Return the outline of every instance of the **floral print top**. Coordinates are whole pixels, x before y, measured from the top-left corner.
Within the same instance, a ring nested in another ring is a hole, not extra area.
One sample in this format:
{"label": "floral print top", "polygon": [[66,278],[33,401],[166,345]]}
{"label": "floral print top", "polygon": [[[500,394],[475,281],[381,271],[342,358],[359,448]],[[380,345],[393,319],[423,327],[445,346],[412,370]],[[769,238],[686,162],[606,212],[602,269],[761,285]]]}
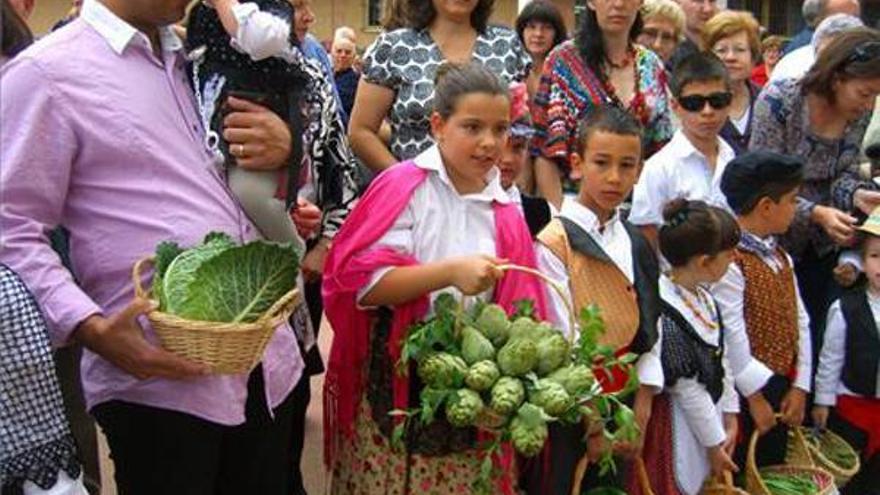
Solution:
{"label": "floral print top", "polygon": [[[534,156],[543,156],[567,168],[568,158],[575,149],[578,124],[592,108],[606,104],[620,104],[617,98],[607,92],[603,75],[594,73],[585,62],[575,41],[570,39],[554,49],[546,60],[540,84],[536,94],[533,118],[535,133],[532,143]],[[670,116],[666,74],[661,60],[651,51],[641,46],[635,45],[635,66],[638,77],[635,95],[625,109],[638,118],[644,129],[644,146],[646,158],[658,150],[671,139],[674,131]]]}
{"label": "floral print top", "polygon": [[801,187],[796,217],[783,240],[784,246],[795,259],[799,258],[810,246],[819,257],[834,251],[835,245],[820,227],[810,221],[811,210],[817,204],[834,206],[845,211],[853,210],[853,193],[860,188],[876,189],[873,185],[860,179],[858,173],[860,146],[869,121],[869,115],[850,123],[841,139],[828,139],[817,136],[810,131],[809,113],[805,95],[798,79],[781,79],[767,84],[758,97],[753,108],[752,134],[749,144],[749,150],[769,150],[802,158],[805,164],[804,181]]}
{"label": "floral print top", "polygon": [[[418,30],[403,28],[380,34],[366,52],[363,59],[363,79],[368,82],[392,89],[396,94],[388,116],[392,132],[390,146],[391,154],[401,161],[413,158],[434,144],[430,134],[430,117],[434,92],[434,80],[437,69],[446,59],[427,29]],[[508,28],[497,26],[488,26],[484,32],[479,33],[473,48],[472,60],[485,66],[500,77],[506,83],[525,80],[530,70],[531,60],[518,38],[516,32]]]}

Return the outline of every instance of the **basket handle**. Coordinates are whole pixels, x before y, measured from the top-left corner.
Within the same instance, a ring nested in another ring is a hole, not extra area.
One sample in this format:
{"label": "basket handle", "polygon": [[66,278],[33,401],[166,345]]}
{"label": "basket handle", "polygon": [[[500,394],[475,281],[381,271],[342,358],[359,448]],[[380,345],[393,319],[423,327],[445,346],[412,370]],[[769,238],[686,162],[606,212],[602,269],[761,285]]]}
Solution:
{"label": "basket handle", "polygon": [[[747,452],[745,469],[754,473],[754,477],[757,481],[764,493],[770,492],[759,473],[755,458],[755,452],[760,432],[756,427],[751,435]],[[781,413],[775,413],[773,417],[777,420],[781,419]]]}
{"label": "basket handle", "polygon": [[535,269],[514,264],[503,264],[495,267],[502,271],[517,271],[530,274],[537,277],[547,283],[559,296],[565,305],[569,318],[570,327],[569,338],[569,345],[575,346],[575,335],[577,326],[577,322],[572,303],[567,296],[564,288],[554,280],[539,271]]}
{"label": "basket handle", "polygon": [[152,264],[154,260],[154,256],[145,256],[137,261],[134,265],[132,271],[132,279],[136,298],[150,298],[150,292],[144,289],[141,282],[141,273],[143,268],[147,263]]}

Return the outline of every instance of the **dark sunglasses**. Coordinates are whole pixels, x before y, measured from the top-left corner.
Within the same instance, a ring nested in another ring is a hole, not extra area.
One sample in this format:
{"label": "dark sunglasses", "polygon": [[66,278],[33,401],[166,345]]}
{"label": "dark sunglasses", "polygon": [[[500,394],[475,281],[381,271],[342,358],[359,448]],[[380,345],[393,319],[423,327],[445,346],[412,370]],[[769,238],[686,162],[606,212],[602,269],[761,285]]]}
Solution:
{"label": "dark sunglasses", "polygon": [[849,56],[846,61],[847,64],[852,63],[864,63],[878,60],[880,57],[880,42],[876,41],[868,41],[857,46]]}
{"label": "dark sunglasses", "polygon": [[720,110],[726,108],[732,103],[732,92],[717,92],[707,95],[694,95],[682,96],[677,99],[681,107],[690,112],[697,112],[702,111],[707,103],[715,110]]}

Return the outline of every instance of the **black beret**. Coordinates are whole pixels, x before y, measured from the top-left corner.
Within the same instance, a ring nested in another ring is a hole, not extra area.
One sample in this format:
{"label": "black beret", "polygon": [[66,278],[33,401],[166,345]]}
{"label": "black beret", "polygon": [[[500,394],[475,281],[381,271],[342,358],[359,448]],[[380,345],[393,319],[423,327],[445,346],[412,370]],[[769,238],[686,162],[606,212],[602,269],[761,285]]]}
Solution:
{"label": "black beret", "polygon": [[770,184],[798,182],[802,180],[804,164],[800,158],[769,151],[758,150],[746,152],[736,157],[727,164],[721,179],[720,187],[725,196],[730,207],[736,212],[740,212],[743,206],[760,200],[760,196],[766,194],[765,186]]}

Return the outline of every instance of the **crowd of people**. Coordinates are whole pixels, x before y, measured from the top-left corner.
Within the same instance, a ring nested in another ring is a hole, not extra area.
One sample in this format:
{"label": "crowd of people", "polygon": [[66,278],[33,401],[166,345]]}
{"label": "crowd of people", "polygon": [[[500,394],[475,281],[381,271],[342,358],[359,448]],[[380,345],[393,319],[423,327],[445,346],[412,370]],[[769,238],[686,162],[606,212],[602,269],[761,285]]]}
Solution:
{"label": "crowd of people", "polygon": [[[606,327],[600,341],[620,356],[630,353],[638,385],[628,399],[640,433],[636,440],[609,440],[600,424],[551,424],[545,450],[532,459],[503,455],[494,460],[496,493],[571,494],[576,464],[614,452],[615,471],[590,462],[582,491],[603,487],[642,494],[635,460],[643,461],[651,489],[658,495],[697,495],[709,480],[743,471],[752,432],[761,434],[758,467],[785,463],[789,429],[808,425],[837,432],[861,455],[861,469],[840,491],[845,495],[880,495],[880,62],[880,31],[864,26],[859,0],[805,0],[804,29],[790,40],[764,29],[752,13],[722,8],[713,0],[590,0],[573,30],[552,0],[531,0],[510,27],[492,22],[494,0],[388,0],[382,32],[364,48],[353,28],[339,27],[325,45],[313,35],[313,0],[83,0],[39,40],[27,27],[34,0],[2,0],[0,131],[0,483],[4,494],[100,494],[94,422],[107,438],[119,494],[305,494],[301,468],[303,445],[311,376],[324,372],[324,459],[331,494],[469,494],[486,469],[475,431],[445,423],[407,430],[398,446],[394,410],[417,404],[422,380],[397,368],[407,327],[431,315],[432,302],[444,292],[469,302],[496,302],[511,313],[520,299],[532,299],[538,317],[575,336],[568,315],[596,304]],[[211,231],[223,231],[239,242],[261,239],[296,245],[303,254],[298,284],[304,299],[271,338],[260,363],[248,374],[219,374],[163,348],[145,316],[157,303],[134,295],[131,266],[165,240],[193,246]],[[558,294],[527,273],[500,270],[505,263],[536,269],[565,289]],[[324,315],[334,339],[326,366],[315,343]],[[625,380],[600,379],[603,394],[623,391]]]}

